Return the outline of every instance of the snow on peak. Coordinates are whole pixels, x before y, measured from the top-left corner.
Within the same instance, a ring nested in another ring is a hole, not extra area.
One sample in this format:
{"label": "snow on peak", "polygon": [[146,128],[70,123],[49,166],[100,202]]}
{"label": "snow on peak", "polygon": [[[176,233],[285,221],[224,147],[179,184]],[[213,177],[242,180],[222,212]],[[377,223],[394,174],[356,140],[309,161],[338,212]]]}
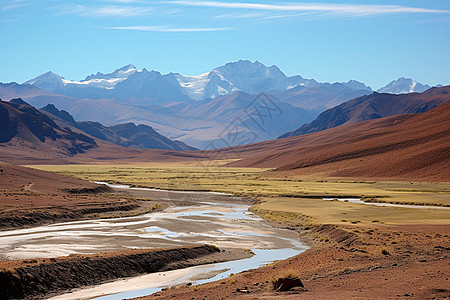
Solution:
{"label": "snow on peak", "polygon": [[410,78],[406,78],[402,77],[398,79],[391,82],[387,85],[384,87],[379,89],[377,92],[382,93],[399,94],[403,94],[417,92],[423,92],[430,88],[430,86],[425,84],[422,84]]}
{"label": "snow on peak", "polygon": [[64,77],[61,76],[52,72],[53,71],[49,71],[45,73],[25,82],[24,83],[24,84],[28,84],[36,86],[43,89],[51,90],[55,90],[59,88],[64,85],[63,83]]}
{"label": "snow on peak", "polygon": [[114,72],[105,74],[103,73],[97,72],[97,74],[92,74],[86,77],[86,79],[82,81],[89,81],[93,79],[104,79],[108,80],[109,79],[118,78],[125,79],[132,74],[139,71],[134,65],[130,64],[115,70]]}

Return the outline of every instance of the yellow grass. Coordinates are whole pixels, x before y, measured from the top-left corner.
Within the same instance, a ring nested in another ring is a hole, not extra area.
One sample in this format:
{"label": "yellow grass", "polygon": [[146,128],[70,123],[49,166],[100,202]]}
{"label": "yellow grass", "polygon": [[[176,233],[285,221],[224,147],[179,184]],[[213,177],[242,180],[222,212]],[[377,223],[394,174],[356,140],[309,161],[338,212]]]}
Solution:
{"label": "yellow grass", "polygon": [[320,197],[334,198],[339,197],[350,197],[370,199],[379,202],[434,205],[446,206],[450,205],[450,183],[404,182],[390,182],[386,181],[372,182],[329,179],[319,180],[308,178],[270,178],[264,172],[268,169],[252,168],[237,168],[219,167],[224,162],[206,163],[191,162],[187,163],[153,163],[137,165],[89,165],[29,166],[34,168],[61,173],[92,181],[102,181],[147,187],[182,190],[207,190],[234,193],[240,195],[258,197],[263,201],[253,209],[298,213],[312,217],[320,223],[343,223],[352,224],[356,226],[366,224],[401,224],[450,223],[450,210],[377,207],[367,205],[328,201],[321,200]]}

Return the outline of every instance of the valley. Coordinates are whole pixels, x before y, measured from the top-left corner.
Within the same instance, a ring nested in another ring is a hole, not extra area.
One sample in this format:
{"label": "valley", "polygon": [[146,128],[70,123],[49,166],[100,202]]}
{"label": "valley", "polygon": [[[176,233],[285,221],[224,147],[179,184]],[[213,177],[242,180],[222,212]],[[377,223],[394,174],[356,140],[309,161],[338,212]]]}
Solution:
{"label": "valley", "polygon": [[450,1],[363,0],[283,1],[267,0],[235,1],[180,0],[170,1],[114,0],[68,1],[1,0],[0,5],[2,44],[0,55],[0,300],[228,300],[323,300],[450,300],[450,55]]}
{"label": "valley", "polygon": [[[182,203],[191,203],[190,211],[195,211],[202,193],[197,190],[232,193],[253,203],[250,211],[271,222],[272,226],[287,228],[298,233],[301,240],[312,248],[303,253],[268,266],[234,275],[203,285],[186,286],[186,282],[173,281],[174,287],[155,293],[151,298],[177,297],[183,299],[204,297],[213,294],[218,297],[241,297],[246,294],[235,291],[247,289],[252,297],[280,297],[296,299],[300,294],[302,298],[311,299],[329,293],[339,298],[356,297],[361,289],[370,297],[381,294],[385,298],[408,294],[421,298],[446,295],[445,278],[440,274],[442,265],[448,263],[448,230],[450,185],[445,182],[358,181],[345,179],[304,177],[292,176],[285,178],[273,176],[269,169],[221,167],[206,169],[193,162],[178,163],[152,163],[145,165],[98,165],[32,166],[39,169],[56,172],[92,181],[108,181],[115,189],[131,184],[130,195],[141,200],[151,188],[152,198],[161,199],[175,197]],[[308,290],[299,289],[281,294],[272,290],[270,282],[274,276],[282,276],[288,272],[299,275]],[[364,201],[377,200],[381,202],[400,203],[415,207],[379,207],[350,202],[328,201],[322,198],[335,199],[359,198]],[[171,237],[174,233],[159,229],[155,233]],[[379,285],[381,281],[391,289],[381,289]],[[161,213],[151,213],[152,220]],[[169,191],[191,190],[191,193]],[[212,212],[207,218],[216,218]],[[216,210],[219,216],[225,211]],[[408,277],[401,276],[408,271]],[[227,160],[216,163],[226,164]],[[427,289],[420,288],[426,283]],[[197,216],[208,216],[202,213]]]}

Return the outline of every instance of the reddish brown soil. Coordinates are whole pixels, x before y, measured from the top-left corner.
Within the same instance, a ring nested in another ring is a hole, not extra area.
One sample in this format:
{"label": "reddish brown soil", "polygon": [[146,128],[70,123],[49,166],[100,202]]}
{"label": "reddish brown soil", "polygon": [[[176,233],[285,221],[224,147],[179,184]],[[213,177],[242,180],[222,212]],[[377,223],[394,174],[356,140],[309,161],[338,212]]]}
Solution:
{"label": "reddish brown soil", "polygon": [[297,175],[312,175],[366,179],[380,179],[430,181],[450,181],[450,101],[428,112],[421,114],[398,115],[334,128],[310,134],[227,149],[216,150],[215,157],[226,156],[237,152],[243,159],[228,165],[239,167],[261,167],[278,168],[271,174],[280,176]]}
{"label": "reddish brown soil", "polygon": [[98,193],[111,192],[109,188],[74,178],[0,162],[0,228],[4,229],[35,225],[58,221],[78,219],[90,214],[104,212],[136,209],[140,205],[135,201],[118,197],[112,197]]}
{"label": "reddish brown soil", "polygon": [[[320,235],[321,239],[330,240],[320,247],[315,247],[295,257],[254,270],[247,271],[223,280],[198,286],[167,290],[141,299],[310,299],[448,299],[450,295],[450,242],[449,235],[450,225],[436,226],[407,226],[362,228],[341,226],[339,227],[323,225],[309,230],[308,236]],[[272,280],[290,274],[298,275],[306,289],[296,288],[287,292],[278,292],[273,289]]]}

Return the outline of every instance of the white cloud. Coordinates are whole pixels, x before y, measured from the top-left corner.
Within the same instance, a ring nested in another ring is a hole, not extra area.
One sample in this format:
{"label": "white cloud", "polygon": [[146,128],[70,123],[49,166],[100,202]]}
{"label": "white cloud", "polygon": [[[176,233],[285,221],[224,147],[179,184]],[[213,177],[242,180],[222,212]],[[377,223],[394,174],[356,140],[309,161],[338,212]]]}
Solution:
{"label": "white cloud", "polygon": [[224,27],[210,28],[173,28],[165,26],[124,26],[122,27],[106,27],[106,29],[121,30],[131,30],[140,31],[161,32],[203,32],[224,31],[231,30],[231,28]]}
{"label": "white cloud", "polygon": [[131,6],[123,6],[113,5],[101,6],[71,5],[63,5],[61,6],[54,7],[58,12],[59,15],[72,14],[76,14],[87,17],[131,17],[143,15],[147,15],[153,11],[153,7]]}
{"label": "white cloud", "polygon": [[18,8],[30,5],[31,4],[30,1],[26,0],[12,0],[10,1],[5,1],[1,7],[2,12],[3,11],[7,11]]}
{"label": "white cloud", "polygon": [[265,17],[268,15],[265,13],[233,13],[229,14],[223,14],[214,16],[214,19],[231,19],[250,18],[258,18]]}
{"label": "white cloud", "polygon": [[186,6],[191,6],[234,9],[244,9],[268,11],[277,11],[302,12],[300,11],[312,12],[331,13],[352,16],[359,16],[402,13],[450,13],[450,11],[446,10],[431,9],[405,6],[391,5],[338,4],[320,3],[300,3],[278,4],[249,3],[243,2],[231,2],[209,1],[176,0],[167,2]]}
{"label": "white cloud", "polygon": [[144,1],[138,0],[110,0],[107,2],[123,3],[137,3],[142,2]]}
{"label": "white cloud", "polygon": [[88,9],[85,13],[86,15],[103,17],[104,16],[115,16],[128,17],[141,15],[148,14],[152,9],[153,8],[141,7],[133,7],[127,6],[123,7],[117,6],[105,6],[107,7],[103,7]]}

